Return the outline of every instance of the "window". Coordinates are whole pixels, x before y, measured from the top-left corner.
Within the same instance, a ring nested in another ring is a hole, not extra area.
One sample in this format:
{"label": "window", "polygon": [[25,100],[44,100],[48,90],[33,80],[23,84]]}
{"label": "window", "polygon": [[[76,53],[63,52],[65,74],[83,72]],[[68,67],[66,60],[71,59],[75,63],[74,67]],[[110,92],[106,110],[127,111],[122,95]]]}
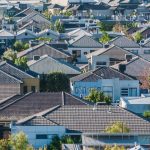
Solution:
{"label": "window", "polygon": [[95,50],[90,50],[90,53],[95,52]]}
{"label": "window", "polygon": [[82,87],[82,93],[85,94],[86,92],[86,87]]}
{"label": "window", "polygon": [[107,63],[105,62],[96,62],[96,68],[103,67],[101,66],[106,66]]}
{"label": "window", "polygon": [[133,54],[138,54],[138,50],[131,50],[130,52],[135,53]]}
{"label": "window", "polygon": [[128,96],[128,88],[122,88],[121,91],[121,96]]}
{"label": "window", "polygon": [[89,53],[85,52],[84,51],[84,55],[87,55]]}
{"label": "window", "polygon": [[51,34],[48,32],[47,35],[48,36]]}
{"label": "window", "polygon": [[144,54],[150,54],[150,50],[144,50]]}
{"label": "window", "polygon": [[73,49],[72,54],[78,57],[81,57],[81,50],[74,50]]}
{"label": "window", "polygon": [[40,58],[40,56],[36,55],[34,57],[33,55],[33,60],[39,60]]}
{"label": "window", "polygon": [[36,139],[47,139],[48,138],[47,134],[37,134],[36,137]]}
{"label": "window", "polygon": [[36,137],[36,139],[50,139],[54,136],[57,136],[57,134],[37,134]]}
{"label": "window", "polygon": [[23,88],[23,92],[25,95],[28,91],[28,90],[27,86],[24,86]]}
{"label": "window", "polygon": [[137,88],[129,88],[129,96],[137,96]]}
{"label": "window", "polygon": [[111,97],[112,99],[113,95],[113,87],[109,86],[104,86],[103,89],[104,94]]}
{"label": "window", "polygon": [[31,86],[31,91],[35,93],[35,88],[36,90],[35,86]]}
{"label": "window", "polygon": [[97,91],[101,91],[101,87],[97,87]]}
{"label": "window", "polygon": [[76,86],[75,91],[75,93],[78,94],[79,92],[79,90]]}
{"label": "window", "polygon": [[25,32],[25,36],[27,36],[29,34]]}

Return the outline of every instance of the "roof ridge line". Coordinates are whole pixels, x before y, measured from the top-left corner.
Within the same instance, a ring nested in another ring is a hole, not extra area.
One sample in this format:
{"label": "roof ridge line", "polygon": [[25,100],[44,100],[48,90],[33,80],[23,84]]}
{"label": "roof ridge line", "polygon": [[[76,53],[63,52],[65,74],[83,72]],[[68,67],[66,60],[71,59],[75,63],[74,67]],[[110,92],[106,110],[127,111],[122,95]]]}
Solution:
{"label": "roof ridge line", "polygon": [[66,94],[73,97],[74,98],[79,101],[87,105],[89,105],[89,104],[82,100],[71,94],[66,92],[63,92]]}
{"label": "roof ridge line", "polygon": [[11,102],[8,104],[0,108],[0,111],[6,108],[19,101],[31,94],[33,93],[31,92],[30,92],[26,94],[12,102]]}

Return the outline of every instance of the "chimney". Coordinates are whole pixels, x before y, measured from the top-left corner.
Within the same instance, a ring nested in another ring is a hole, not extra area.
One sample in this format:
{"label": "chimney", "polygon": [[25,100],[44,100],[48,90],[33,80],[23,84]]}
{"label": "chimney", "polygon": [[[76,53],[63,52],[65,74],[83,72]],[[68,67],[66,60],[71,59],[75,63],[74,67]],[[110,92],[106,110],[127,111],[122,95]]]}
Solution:
{"label": "chimney", "polygon": [[132,55],[130,55],[126,54],[125,57],[125,59],[128,63],[131,59],[132,61]]}
{"label": "chimney", "polygon": [[124,73],[126,69],[126,65],[124,64],[119,64],[119,71],[123,73]]}

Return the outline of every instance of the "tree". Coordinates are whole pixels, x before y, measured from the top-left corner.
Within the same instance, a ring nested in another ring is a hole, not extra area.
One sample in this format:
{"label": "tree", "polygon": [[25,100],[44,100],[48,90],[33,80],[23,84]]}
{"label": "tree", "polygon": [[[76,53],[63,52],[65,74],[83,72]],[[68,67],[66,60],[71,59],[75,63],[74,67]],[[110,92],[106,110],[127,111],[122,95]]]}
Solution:
{"label": "tree", "polygon": [[150,118],[150,111],[145,111],[143,114],[144,117],[146,118]]}
{"label": "tree", "polygon": [[10,60],[14,62],[17,57],[17,55],[16,51],[11,50],[13,49],[8,49],[8,50],[4,52],[3,57],[3,59],[6,59]]}
{"label": "tree", "polygon": [[122,122],[116,122],[110,126],[106,128],[105,132],[108,133],[129,133],[130,131],[130,129]]}
{"label": "tree", "polygon": [[112,31],[113,25],[112,23],[98,22],[97,21],[97,26],[99,26],[100,31]]}
{"label": "tree", "polygon": [[20,41],[16,41],[14,44],[14,50],[18,52],[25,50],[29,48],[29,44],[28,43],[24,43]]}
{"label": "tree", "polygon": [[102,42],[104,44],[108,43],[110,40],[110,38],[107,32],[103,32],[103,34],[101,38],[100,37],[100,42]]}
{"label": "tree", "polygon": [[52,73],[48,74],[50,75],[41,75],[41,81],[40,79],[41,83],[40,81],[41,88],[40,86],[42,92],[46,91],[49,92],[55,92],[66,91],[70,91],[69,80],[68,76],[63,73],[59,72],[54,72]]}
{"label": "tree", "polygon": [[26,150],[29,144],[28,145],[28,140],[26,135],[22,132],[20,132],[17,134],[11,135],[10,139],[8,140],[10,140],[10,144],[12,148],[12,149],[17,150]]}
{"label": "tree", "polygon": [[39,37],[37,40],[45,42],[51,42],[53,40],[51,38],[43,37]]}
{"label": "tree", "polygon": [[124,146],[119,146],[116,145],[112,146],[106,146],[104,150],[125,150]]}
{"label": "tree", "polygon": [[65,144],[74,144],[74,143],[73,139],[69,136],[63,136],[61,139],[62,143]]}
{"label": "tree", "polygon": [[25,57],[22,57],[15,59],[15,64],[21,67],[25,70],[29,69],[28,68],[27,62],[27,58]]}
{"label": "tree", "polygon": [[58,31],[59,33],[63,33],[64,31],[64,27],[62,23],[61,24],[60,20],[56,20],[55,22],[55,26],[54,24],[56,31]]}
{"label": "tree", "polygon": [[111,102],[111,98],[110,97],[105,95],[102,91],[99,91],[95,89],[92,89],[87,97],[85,97],[85,99],[95,103],[100,102],[107,102],[105,103],[110,104]]}
{"label": "tree", "polygon": [[47,10],[46,9],[43,13],[43,15],[44,15],[46,19],[50,20],[52,15],[52,13]]}
{"label": "tree", "polygon": [[142,84],[141,83],[141,88],[144,89],[150,89],[150,69],[149,68],[145,68],[143,72],[140,72],[143,74],[141,74],[139,79]]}
{"label": "tree", "polygon": [[65,11],[63,14],[63,15],[68,17],[73,15],[73,12],[71,11]]}
{"label": "tree", "polygon": [[52,140],[49,147],[50,149],[51,150],[61,150],[61,138],[60,140],[59,136],[54,136],[53,135]]}
{"label": "tree", "polygon": [[135,40],[138,44],[143,38],[143,37],[141,33],[139,32],[137,32],[134,37]]}
{"label": "tree", "polygon": [[7,139],[1,139],[0,142],[0,150],[9,150],[10,149],[9,142]]}

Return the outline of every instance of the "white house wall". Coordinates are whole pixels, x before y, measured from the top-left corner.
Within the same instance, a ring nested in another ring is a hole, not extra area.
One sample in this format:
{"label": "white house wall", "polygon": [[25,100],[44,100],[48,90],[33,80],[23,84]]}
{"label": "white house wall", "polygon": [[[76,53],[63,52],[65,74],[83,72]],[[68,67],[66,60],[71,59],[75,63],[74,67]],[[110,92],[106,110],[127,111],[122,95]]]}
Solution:
{"label": "white house wall", "polygon": [[69,46],[68,51],[72,56],[72,51],[75,50],[81,50],[81,57],[76,59],[79,61],[77,62],[88,62],[87,57],[86,59],[86,55],[84,55],[84,52],[90,53],[91,50],[97,50],[100,48],[72,48],[70,47]]}

